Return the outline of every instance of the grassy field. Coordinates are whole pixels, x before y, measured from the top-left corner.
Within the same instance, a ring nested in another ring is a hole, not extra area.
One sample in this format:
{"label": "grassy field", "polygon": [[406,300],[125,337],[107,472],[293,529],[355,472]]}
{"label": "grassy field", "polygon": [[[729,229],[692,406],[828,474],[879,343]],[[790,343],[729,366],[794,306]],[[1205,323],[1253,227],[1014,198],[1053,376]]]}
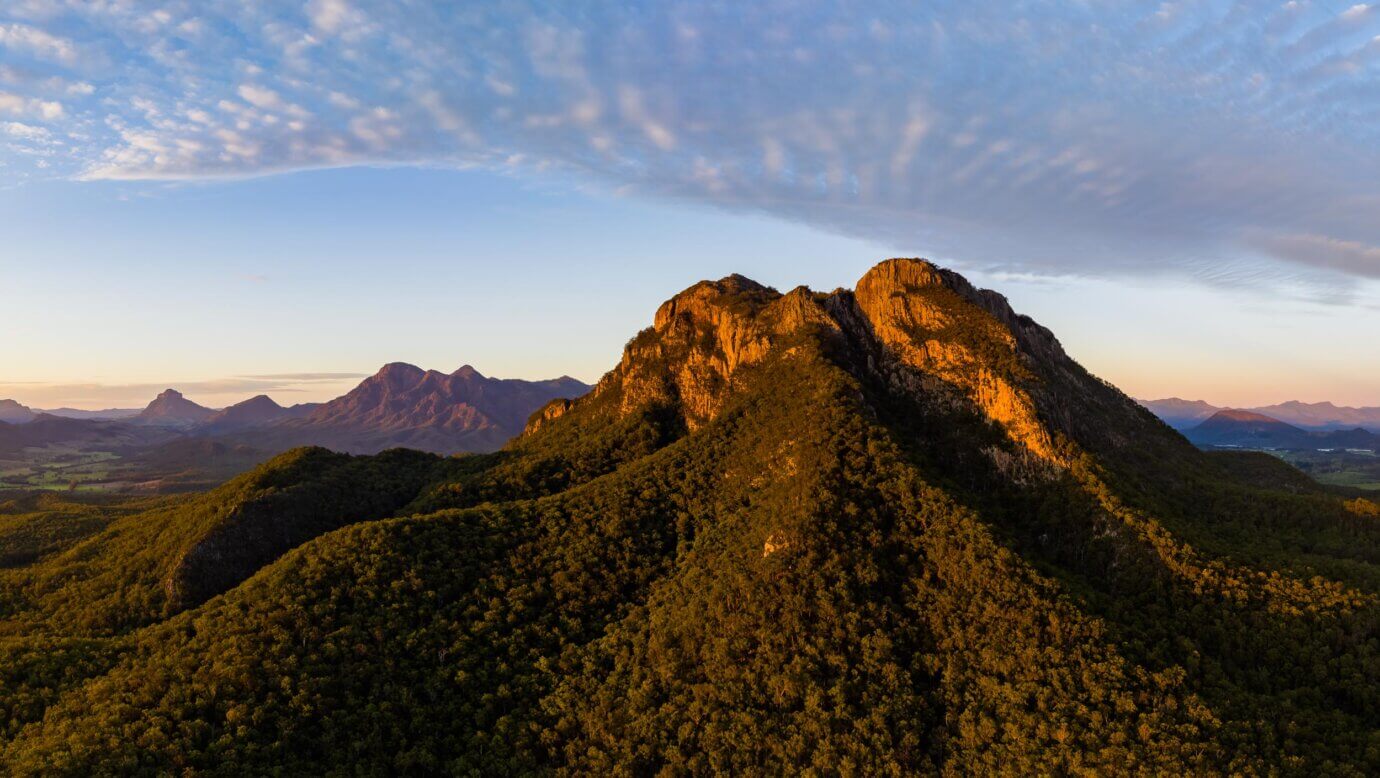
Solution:
{"label": "grassy field", "polygon": [[112,469],[121,458],[113,452],[56,446],[39,449],[25,449],[22,459],[0,460],[0,489],[36,489],[54,491],[78,490],[82,491],[115,489],[123,485],[124,481],[112,478]]}
{"label": "grassy field", "polygon": [[267,457],[263,452],[206,441],[188,440],[151,448],[107,447],[72,445],[54,445],[0,454],[0,493],[7,491],[172,493],[208,489],[256,465]]}
{"label": "grassy field", "polygon": [[1317,481],[1325,484],[1380,491],[1380,458],[1373,454],[1344,451],[1283,451],[1274,453],[1309,475]]}

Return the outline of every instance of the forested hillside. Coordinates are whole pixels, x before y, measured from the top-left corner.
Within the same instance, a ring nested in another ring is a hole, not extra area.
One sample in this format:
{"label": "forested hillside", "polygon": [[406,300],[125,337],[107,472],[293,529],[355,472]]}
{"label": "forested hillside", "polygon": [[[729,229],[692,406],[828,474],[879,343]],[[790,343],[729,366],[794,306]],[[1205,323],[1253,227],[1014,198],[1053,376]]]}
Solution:
{"label": "forested hillside", "polygon": [[453,458],[396,450],[368,458],[297,449],[205,495],[99,503],[33,496],[0,504],[0,762],[11,775],[182,774],[846,773],[851,774],[1369,774],[1380,770],[1380,506],[1365,498],[1333,494],[1267,455],[1204,453],[1068,357],[1051,333],[955,275],[918,260],[888,260],[849,290],[778,292],[737,276],[699,284],[668,301],[589,396],[548,404],[502,452]]}

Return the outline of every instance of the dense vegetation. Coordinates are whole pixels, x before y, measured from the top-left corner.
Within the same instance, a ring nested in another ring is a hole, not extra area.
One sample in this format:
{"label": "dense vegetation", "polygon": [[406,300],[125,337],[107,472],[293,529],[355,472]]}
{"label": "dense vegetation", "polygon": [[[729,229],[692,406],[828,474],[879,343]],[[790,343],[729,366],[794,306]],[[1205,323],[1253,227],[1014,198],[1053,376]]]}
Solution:
{"label": "dense vegetation", "polygon": [[[1204,454],[1079,368],[997,358],[1001,347],[971,334],[993,322],[949,293],[940,297],[988,371],[1010,370],[1036,397],[1071,460],[1058,466],[1034,456],[975,406],[913,376],[857,333],[802,326],[775,337],[766,355],[720,382],[704,371],[728,361],[720,339],[645,333],[629,346],[642,356],[619,376],[691,376],[655,385],[616,382],[498,454],[446,460],[405,451],[353,458],[317,450],[291,452],[209,494],[137,504],[66,504],[52,497],[0,506],[0,685],[0,761],[11,774],[798,773],[1375,773],[1380,767],[1380,504],[1326,491],[1272,457]],[[175,583],[189,555],[218,561],[223,537],[257,549],[249,570],[187,599]],[[707,423],[686,415],[687,387],[718,393]],[[737,316],[761,316],[774,297],[757,292],[735,301]]]}

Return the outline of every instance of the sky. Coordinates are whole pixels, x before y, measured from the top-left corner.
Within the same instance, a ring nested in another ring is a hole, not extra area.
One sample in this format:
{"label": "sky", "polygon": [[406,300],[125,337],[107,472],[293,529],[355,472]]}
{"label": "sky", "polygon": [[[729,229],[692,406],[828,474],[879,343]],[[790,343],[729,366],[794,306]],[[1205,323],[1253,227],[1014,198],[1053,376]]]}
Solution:
{"label": "sky", "polygon": [[698,280],[739,272],[780,288],[848,286],[887,256],[927,256],[1009,296],[1014,306],[1052,328],[1083,366],[1140,398],[1175,395],[1242,407],[1294,399],[1380,406],[1380,28],[1380,7],[1346,2],[1026,2],[992,3],[676,2],[591,4],[503,2],[11,0],[0,5],[0,394],[37,407],[137,407],[168,385],[217,407],[264,391],[284,403],[329,399],[390,360],[450,371],[466,363],[497,377],[598,379],[663,299]]}

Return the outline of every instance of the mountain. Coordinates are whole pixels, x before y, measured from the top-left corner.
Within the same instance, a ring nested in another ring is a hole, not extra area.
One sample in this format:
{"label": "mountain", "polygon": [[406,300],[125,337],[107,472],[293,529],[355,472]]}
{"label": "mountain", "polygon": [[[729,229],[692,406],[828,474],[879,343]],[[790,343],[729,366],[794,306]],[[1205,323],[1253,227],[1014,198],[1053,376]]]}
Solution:
{"label": "mountain", "polygon": [[179,392],[173,389],[168,389],[161,393],[140,413],[134,419],[137,423],[155,426],[180,427],[189,427],[205,423],[215,415],[215,411],[188,400]]}
{"label": "mountain", "polygon": [[1175,397],[1157,400],[1138,400],[1138,402],[1175,429],[1184,430],[1197,425],[1221,409],[1202,401],[1190,401]]}
{"label": "mountain", "polygon": [[554,399],[580,397],[590,387],[569,377],[543,381],[487,378],[468,365],[448,374],[400,363],[390,363],[343,396],[310,409],[302,417],[248,434],[243,440],[260,447],[285,448],[295,445],[318,445],[350,453],[374,453],[388,448],[405,447],[438,453],[496,450],[519,433],[533,411]]}
{"label": "mountain", "polygon": [[1263,446],[1290,446],[1306,438],[1307,433],[1303,430],[1262,414],[1241,410],[1221,410],[1187,432],[1187,436],[1197,444],[1242,445],[1244,441]]}
{"label": "mountain", "polygon": [[[1377,774],[1380,756],[1380,503],[1326,490],[1266,453],[1202,451],[1067,355],[1054,335],[991,293],[923,260],[895,259],[872,268],[852,290],[779,292],[739,276],[697,284],[666,301],[589,394],[552,401],[531,416],[524,433],[497,453],[445,458],[408,450],[353,457],[312,447],[290,451],[206,494],[113,505],[14,502],[0,520],[0,558],[22,560],[1,568],[0,765],[8,773],[408,774]],[[442,383],[436,375],[394,366],[370,383],[381,399]]]}
{"label": "mountain", "polygon": [[265,395],[256,396],[213,413],[202,422],[201,430],[210,433],[227,432],[266,425],[294,417],[293,413]]}
{"label": "mountain", "polygon": [[1304,430],[1271,417],[1250,411],[1234,410],[1222,410],[1184,434],[1197,445],[1300,450],[1335,449],[1362,449],[1380,452],[1380,437],[1364,429],[1317,431]]}
{"label": "mountain", "polygon": [[1306,403],[1295,401],[1289,401],[1280,404],[1254,409],[1261,413],[1301,427],[1322,428],[1366,428],[1380,433],[1380,407],[1339,407],[1330,402]]}
{"label": "mountain", "polygon": [[9,399],[0,400],[0,422],[11,424],[23,424],[34,420],[37,414],[29,408]]}
{"label": "mountain", "polygon": [[[1280,404],[1245,409],[1301,428],[1319,430],[1364,428],[1372,432],[1380,432],[1380,407],[1341,407],[1329,402],[1309,403],[1289,401]],[[1181,430],[1190,429],[1224,408],[1201,401],[1190,401],[1177,398],[1159,400],[1142,400],[1138,401],[1171,426]]]}

